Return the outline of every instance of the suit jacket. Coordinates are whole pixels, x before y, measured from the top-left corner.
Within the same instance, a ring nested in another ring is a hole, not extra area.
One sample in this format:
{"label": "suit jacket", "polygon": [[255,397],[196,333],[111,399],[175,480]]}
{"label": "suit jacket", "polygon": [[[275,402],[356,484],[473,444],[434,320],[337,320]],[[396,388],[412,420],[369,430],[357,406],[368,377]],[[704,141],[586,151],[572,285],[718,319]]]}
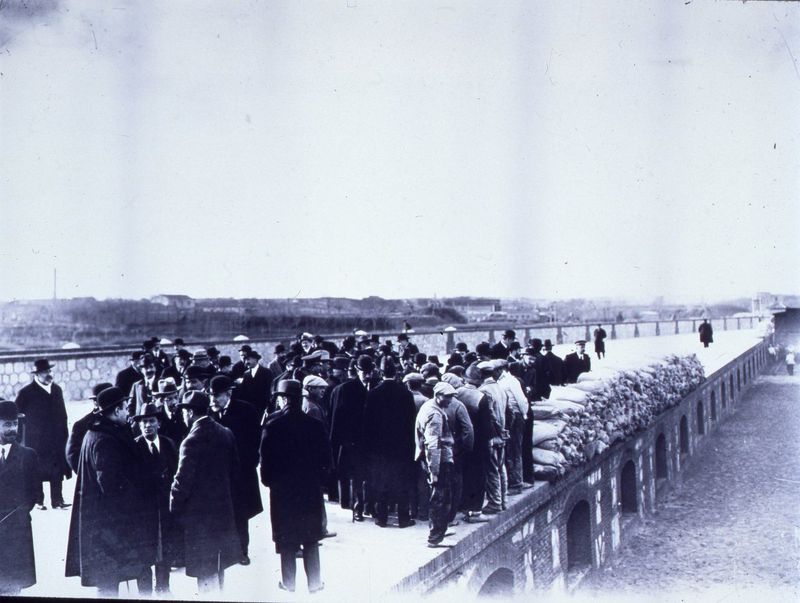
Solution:
{"label": "suit jacket", "polygon": [[66,457],[66,445],[68,438],[67,416],[62,389],[53,382],[50,395],[37,383],[32,382],[20,390],[16,399],[16,403],[21,413],[25,414],[25,437],[24,445],[36,451],[43,481],[70,477],[72,473]]}
{"label": "suit jacket", "polygon": [[564,361],[551,351],[547,353],[543,356],[544,364],[544,371],[547,377],[546,382],[547,380],[548,385],[556,385],[560,386],[564,384]]}
{"label": "suit jacket", "polygon": [[242,554],[241,543],[236,529],[232,482],[238,470],[238,457],[233,433],[210,417],[197,419],[180,446],[178,468],[171,487],[170,510],[184,526],[186,575],[196,577],[229,567],[240,561]]}
{"label": "suit jacket", "polygon": [[39,473],[37,454],[34,450],[13,442],[6,460],[0,464],[0,521],[0,564],[0,585],[7,587],[26,588],[36,583],[33,538],[32,534],[30,512],[42,488]]}
{"label": "suit jacket", "polygon": [[129,366],[118,372],[115,381],[115,386],[119,387],[122,391],[127,393],[131,391],[133,384],[144,379],[143,374],[132,366]]}
{"label": "suit jacket", "polygon": [[241,378],[244,374],[247,369],[243,361],[240,360],[232,365],[230,377],[233,381],[234,380]]}
{"label": "suit jacket", "polygon": [[257,410],[249,403],[241,400],[231,399],[222,413],[215,413],[214,418],[222,425],[226,427],[232,432],[236,442],[239,462],[239,477],[233,484],[233,492],[235,508],[238,517],[249,519],[262,512],[263,508],[258,481],[257,467],[259,460],[259,449],[261,436],[260,417]]}
{"label": "suit jacket", "polygon": [[576,383],[579,375],[584,372],[589,372],[591,369],[591,361],[588,354],[584,354],[581,359],[575,351],[566,356],[564,360],[565,380],[568,383]]}
{"label": "suit jacket", "polygon": [[[134,383],[130,390],[129,394],[131,398],[128,402],[128,408],[129,416],[132,417],[140,413],[144,405],[152,401],[152,394],[153,390],[151,386],[144,380]],[[156,391],[157,389],[157,379],[155,383]]]}
{"label": "suit jacket", "polygon": [[266,409],[270,406],[271,388],[273,380],[272,374],[266,367],[259,365],[254,378],[250,369],[243,374],[242,381],[238,388],[238,394],[239,398],[253,405],[258,412],[259,417],[263,416]]}
{"label": "suit jacket", "polygon": [[498,359],[507,360],[511,352],[509,348],[505,346],[502,342],[497,342],[491,347],[490,352],[490,357],[493,359]]}
{"label": "suit jacket", "polygon": [[169,438],[159,434],[159,451],[157,455],[152,453],[150,442],[142,435],[134,438],[143,459],[145,479],[148,481],[146,507],[147,518],[146,523],[154,532],[150,534],[149,538],[161,543],[161,560],[174,561],[177,544],[175,541],[176,535],[173,519],[169,512],[169,501],[171,485],[178,466],[178,451],[174,442]]}

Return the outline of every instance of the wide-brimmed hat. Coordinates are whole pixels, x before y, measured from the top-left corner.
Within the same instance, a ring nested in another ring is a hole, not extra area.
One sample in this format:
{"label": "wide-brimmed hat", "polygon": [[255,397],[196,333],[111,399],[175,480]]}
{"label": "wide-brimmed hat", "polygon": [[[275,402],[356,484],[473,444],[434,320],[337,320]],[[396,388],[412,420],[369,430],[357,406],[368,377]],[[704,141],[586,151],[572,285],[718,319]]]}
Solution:
{"label": "wide-brimmed hat", "polygon": [[56,365],[50,363],[49,360],[42,358],[44,359],[36,359],[34,362],[34,367],[31,373],[35,373],[42,372],[49,370],[55,367]]}
{"label": "wide-brimmed hat", "polygon": [[140,413],[133,416],[133,420],[136,421],[140,420],[144,418],[153,417],[162,417],[162,412],[155,403],[147,403],[142,406]]}
{"label": "wide-brimmed hat", "polygon": [[158,381],[158,391],[151,394],[155,397],[166,397],[172,395],[178,394],[178,389],[176,385],[172,379],[163,379]]}
{"label": "wide-brimmed hat", "polygon": [[131,398],[130,396],[126,396],[121,388],[113,386],[99,392],[96,399],[97,408],[95,412],[97,413],[115,407],[120,403]]}
{"label": "wide-brimmed hat", "polygon": [[14,401],[0,400],[0,421],[12,421],[17,420],[20,418],[24,418],[24,414],[19,413],[18,407]]}
{"label": "wide-brimmed hat", "polygon": [[279,382],[276,389],[275,396],[298,397],[302,397],[303,386],[300,381],[293,379],[284,379]]}

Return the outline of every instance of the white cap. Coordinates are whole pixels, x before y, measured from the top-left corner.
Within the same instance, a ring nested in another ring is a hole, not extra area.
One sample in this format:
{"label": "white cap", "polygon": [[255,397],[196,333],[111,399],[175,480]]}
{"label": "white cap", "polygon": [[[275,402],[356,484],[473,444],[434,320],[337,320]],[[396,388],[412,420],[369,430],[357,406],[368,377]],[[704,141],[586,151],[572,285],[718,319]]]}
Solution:
{"label": "white cap", "polygon": [[309,375],[304,378],[303,383],[303,388],[316,387],[327,387],[327,382],[319,376],[315,375]]}
{"label": "white cap", "polygon": [[457,393],[453,386],[448,383],[444,382],[439,382],[434,386],[433,391],[434,395],[441,394],[447,396],[451,396]]}

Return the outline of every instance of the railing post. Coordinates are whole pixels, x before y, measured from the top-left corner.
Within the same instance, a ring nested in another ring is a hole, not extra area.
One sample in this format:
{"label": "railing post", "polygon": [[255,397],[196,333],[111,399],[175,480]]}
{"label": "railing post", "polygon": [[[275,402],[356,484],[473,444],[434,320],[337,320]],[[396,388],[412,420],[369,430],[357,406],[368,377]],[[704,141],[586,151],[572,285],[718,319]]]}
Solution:
{"label": "railing post", "polygon": [[727,330],[727,317],[723,317],[723,330]]}
{"label": "railing post", "polygon": [[527,327],[524,330],[524,343],[523,347],[527,346],[530,339],[530,329],[531,328]]}
{"label": "railing post", "polygon": [[692,320],[692,331],[693,333],[696,332],[696,320]]}
{"label": "railing post", "polygon": [[737,317],[737,330],[741,330],[741,319]]}
{"label": "railing post", "polygon": [[615,323],[612,323],[611,326],[611,331],[610,338],[613,340],[615,340],[617,336],[616,333],[615,327]]}
{"label": "railing post", "polygon": [[560,324],[557,328],[556,341],[557,344],[562,344],[563,342],[563,334],[561,325]]}
{"label": "railing post", "polygon": [[753,318],[751,315],[749,318],[749,324],[751,330],[753,327]]}
{"label": "railing post", "polygon": [[492,344],[496,343],[495,342],[494,335],[494,329],[490,329],[488,335],[488,342]]}
{"label": "railing post", "polygon": [[590,339],[589,325],[588,322],[585,326],[585,335],[584,339],[587,341],[591,340]]}
{"label": "railing post", "polygon": [[679,334],[679,321],[677,320],[675,320],[675,327],[674,332],[675,334]]}
{"label": "railing post", "polygon": [[637,321],[635,324],[634,335],[635,339],[636,338],[640,337],[639,326]]}
{"label": "railing post", "polygon": [[446,352],[448,355],[452,353],[455,348],[454,335],[454,331],[446,331]]}
{"label": "railing post", "polygon": [[660,325],[659,321],[656,321],[655,326],[655,334],[656,336],[660,336]]}

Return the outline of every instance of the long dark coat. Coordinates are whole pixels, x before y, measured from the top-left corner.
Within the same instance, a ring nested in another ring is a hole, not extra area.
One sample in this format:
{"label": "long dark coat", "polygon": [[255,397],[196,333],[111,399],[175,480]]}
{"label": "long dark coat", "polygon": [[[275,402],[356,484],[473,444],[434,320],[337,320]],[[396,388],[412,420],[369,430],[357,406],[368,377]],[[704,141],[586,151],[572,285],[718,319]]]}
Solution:
{"label": "long dark coat", "polygon": [[324,505],[322,488],[326,473],[330,465],[330,447],[323,425],[297,408],[276,413],[264,424],[260,449],[261,457],[261,482],[270,488],[270,513],[273,539],[277,552],[293,552],[300,544],[320,541],[324,534]]}
{"label": "long dark coat", "polygon": [[115,380],[115,386],[118,387],[127,394],[131,389],[134,383],[144,379],[144,375],[132,366],[128,366],[117,373]]}
{"label": "long dark coat", "polygon": [[255,377],[253,377],[250,369],[246,370],[242,377],[242,381],[237,390],[237,394],[238,398],[250,403],[256,408],[259,417],[263,416],[265,411],[270,404],[271,388],[273,381],[273,376],[270,370],[260,364]]}
{"label": "long dark coat", "polygon": [[30,513],[41,490],[37,454],[31,449],[13,442],[5,462],[0,465],[0,584],[6,587],[26,588],[36,583],[34,552]]}
{"label": "long dark coat", "polygon": [[713,343],[713,329],[710,323],[701,323],[698,328],[699,337],[702,343]]}
{"label": "long dark coat", "polygon": [[175,445],[179,447],[189,430],[183,420],[182,416],[177,412],[170,417],[166,413],[162,408],[158,417],[160,422],[159,434],[167,437],[173,441]]}
{"label": "long dark coat", "polygon": [[171,488],[170,509],[184,529],[185,559],[186,575],[194,577],[211,574],[238,563],[242,554],[241,544],[235,525],[232,480],[236,479],[238,464],[235,440],[231,431],[218,423],[211,417],[196,420],[180,447],[178,468]]}
{"label": "long dark coat", "polygon": [[75,474],[77,474],[81,448],[83,440],[91,424],[93,423],[97,416],[93,411],[74,422],[66,446],[65,452],[68,463]]}
{"label": "long dark coat", "polygon": [[31,382],[19,391],[16,401],[20,413],[25,414],[25,426],[24,445],[36,451],[39,460],[40,476],[43,481],[58,480],[64,477],[71,477],[72,473],[65,452],[68,435],[67,417],[62,389],[53,382],[50,395],[37,383]]}
{"label": "long dark coat", "polygon": [[177,536],[173,519],[169,512],[169,500],[171,487],[178,464],[178,451],[174,442],[167,437],[159,434],[159,455],[154,455],[151,450],[150,444],[143,435],[136,437],[135,441],[143,458],[144,474],[149,483],[147,490],[149,494],[147,506],[150,517],[146,524],[156,531],[149,537],[161,543],[161,559],[174,562],[177,552],[175,540]]}
{"label": "long dark coat", "polygon": [[359,478],[364,476],[365,468],[362,443],[363,431],[363,415],[367,394],[367,390],[359,379],[351,379],[332,389],[331,395],[331,412],[330,419],[331,423],[330,440],[332,448],[334,464],[339,478]]}
{"label": "long dark coat", "polygon": [[213,417],[233,433],[236,443],[239,461],[239,477],[233,484],[233,492],[235,509],[238,517],[249,519],[262,512],[263,508],[260,491],[257,468],[259,461],[259,449],[261,437],[260,416],[255,408],[250,404],[241,400],[230,400],[222,415]]}
{"label": "long dark coat", "polygon": [[564,361],[558,356],[551,351],[543,354],[544,365],[544,369],[547,376],[547,383],[550,385],[556,385],[560,386],[564,384]]}
{"label": "long dark coat", "polygon": [[369,467],[370,482],[377,491],[393,491],[410,488],[414,475],[415,432],[416,408],[412,394],[404,385],[394,380],[383,380],[379,385],[367,393],[363,416],[363,448]]}
{"label": "long dark coat", "polygon": [[153,520],[147,505],[149,484],[144,469],[144,461],[127,425],[120,426],[99,415],[89,428],[83,441],[78,468],[75,499],[69,535],[65,573],[67,577],[80,575],[82,586],[98,586],[98,581],[111,577],[120,581],[137,578],[144,567],[155,563],[155,551],[154,528],[148,523]]}

